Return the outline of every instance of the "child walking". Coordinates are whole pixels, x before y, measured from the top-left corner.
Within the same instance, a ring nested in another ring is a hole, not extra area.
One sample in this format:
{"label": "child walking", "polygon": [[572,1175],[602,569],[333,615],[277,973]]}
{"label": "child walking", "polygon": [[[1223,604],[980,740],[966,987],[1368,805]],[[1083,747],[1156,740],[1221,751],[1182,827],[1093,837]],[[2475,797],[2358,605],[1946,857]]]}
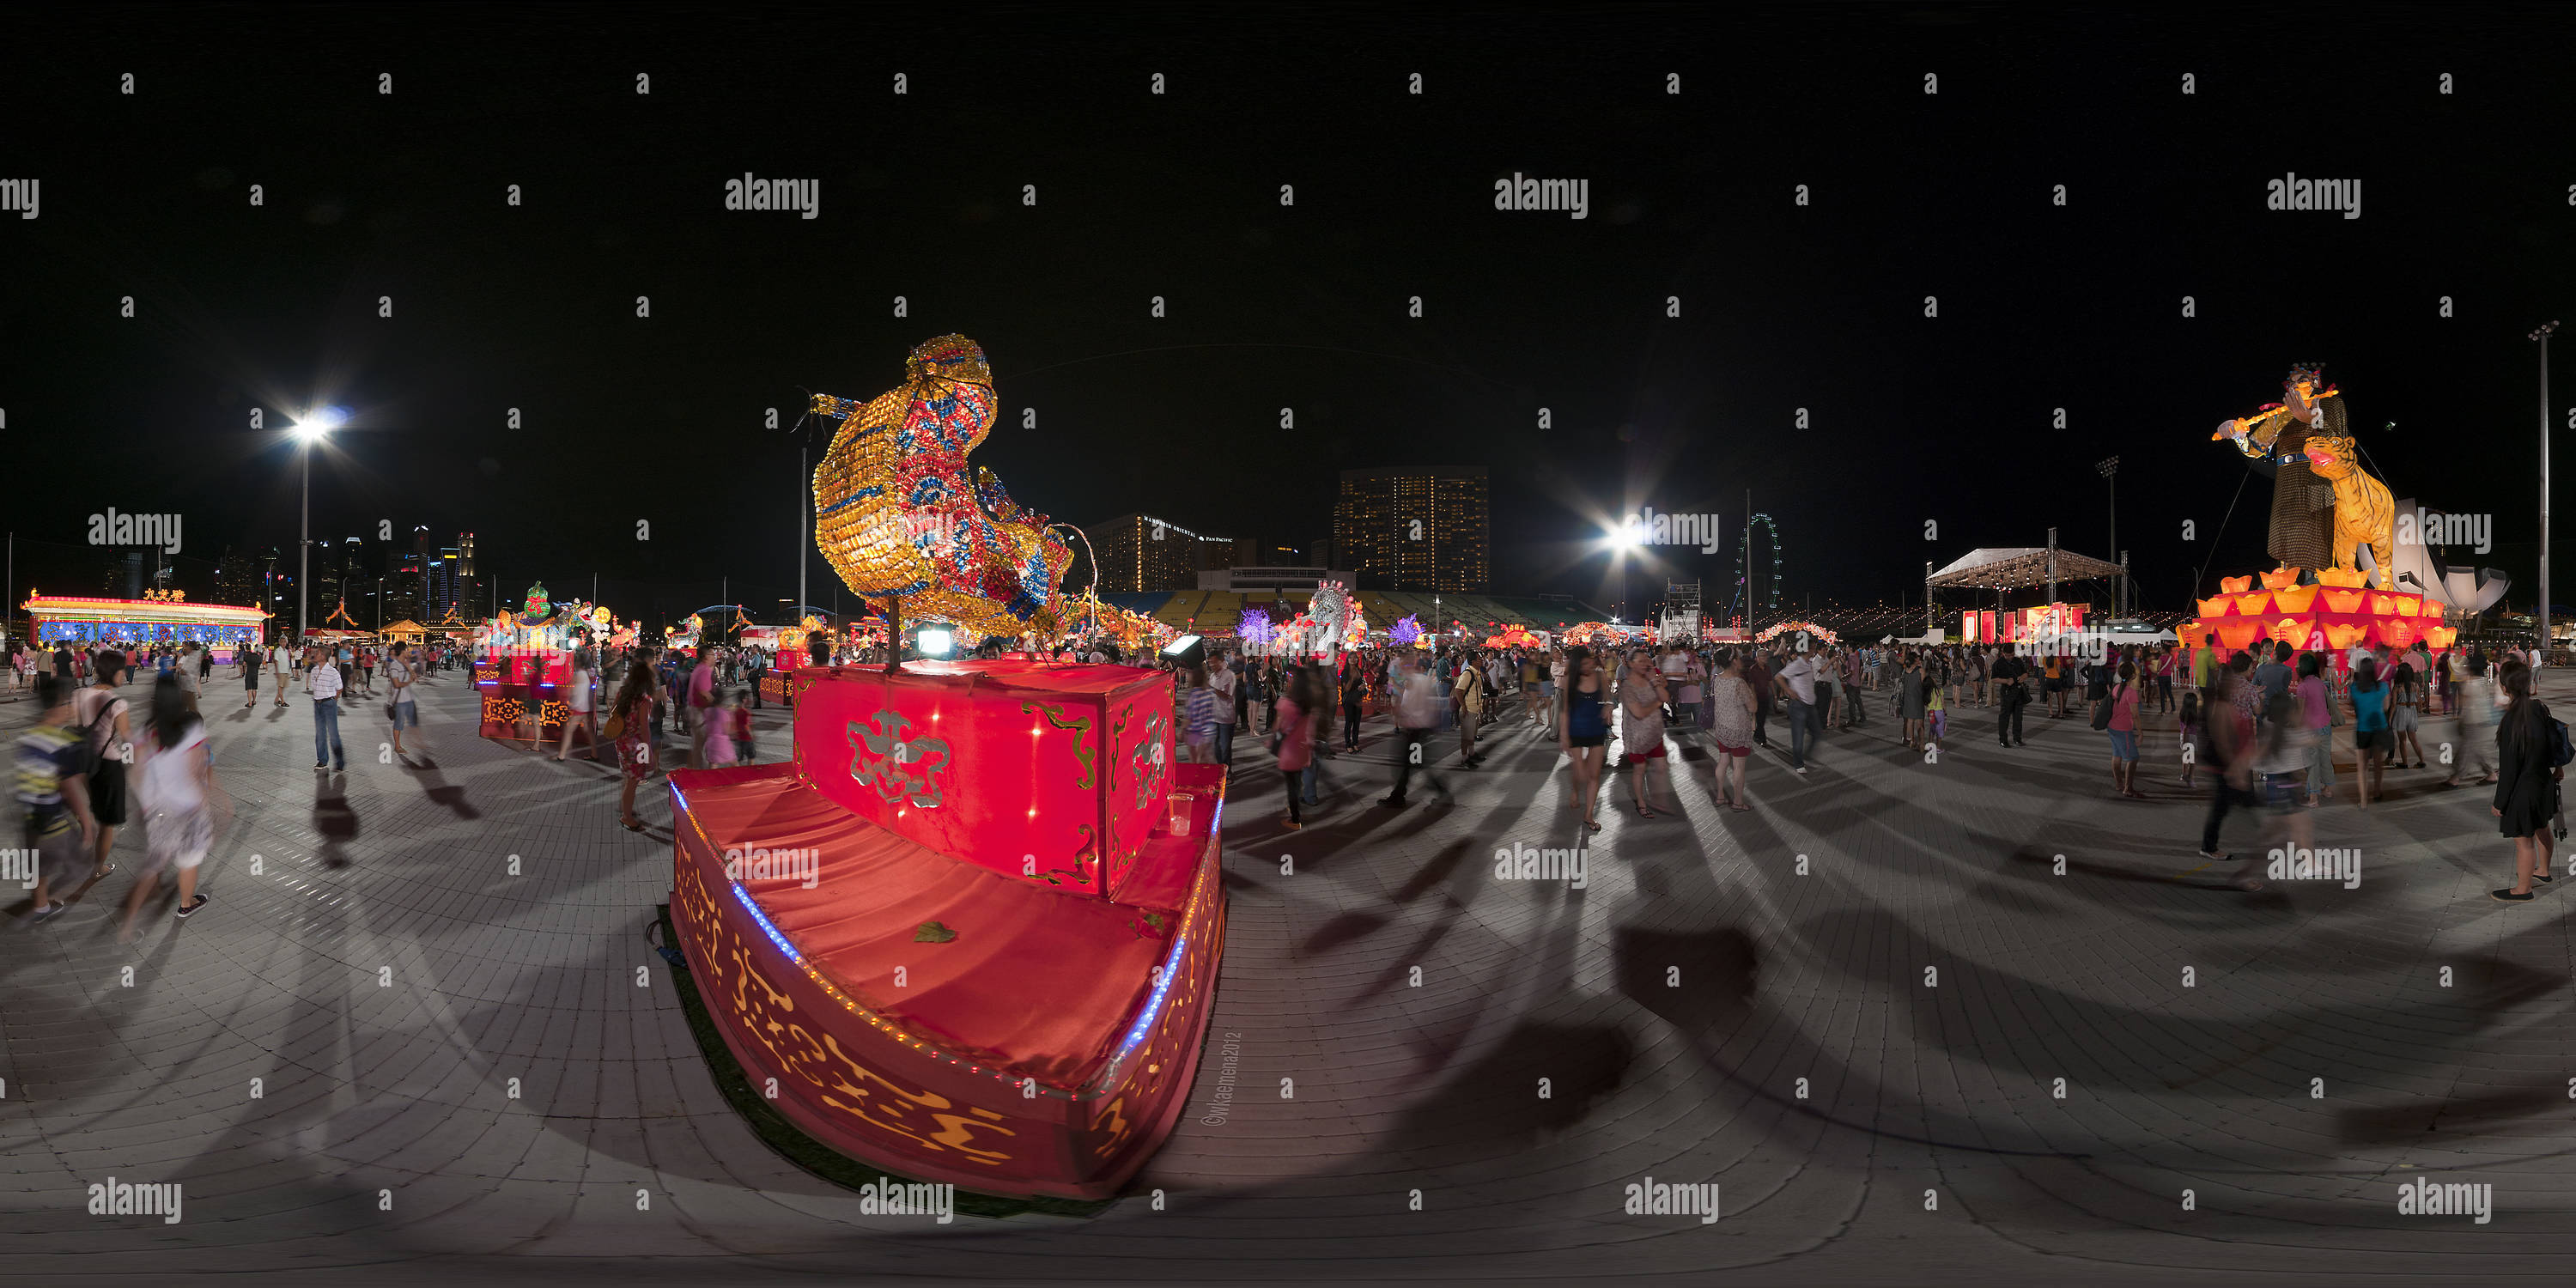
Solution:
{"label": "child walking", "polygon": [[739,701],[736,691],[728,688],[720,690],[719,706],[707,718],[706,759],[709,767],[727,767],[736,763],[736,716],[739,711]]}

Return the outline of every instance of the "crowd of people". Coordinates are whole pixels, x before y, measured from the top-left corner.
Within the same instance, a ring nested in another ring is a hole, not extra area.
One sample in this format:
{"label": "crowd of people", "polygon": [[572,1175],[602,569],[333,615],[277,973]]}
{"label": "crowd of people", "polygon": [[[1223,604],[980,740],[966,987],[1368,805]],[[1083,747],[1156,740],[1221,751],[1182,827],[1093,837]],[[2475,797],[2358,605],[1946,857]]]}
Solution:
{"label": "crowd of people", "polygon": [[[1183,757],[1233,764],[1238,730],[1258,725],[1288,782],[1285,827],[1302,827],[1323,760],[1359,750],[1363,715],[1387,714],[1388,808],[1406,808],[1416,776],[1438,797],[1450,796],[1441,774],[1480,767],[1495,727],[1511,722],[1556,745],[1568,765],[1569,810],[1598,832],[1600,787],[1615,741],[1637,818],[1659,818],[1672,789],[1674,747],[1700,745],[1713,763],[1713,793],[1728,810],[1754,809],[1747,770],[1757,748],[1778,752],[1788,774],[1804,777],[1825,734],[1873,724],[1872,705],[1884,700],[1904,748],[1934,761],[1960,732],[1952,719],[1968,709],[1993,710],[1999,746],[2025,747],[2029,720],[2083,719],[2105,736],[2112,796],[2139,800],[2149,732],[2179,786],[2197,789],[2206,769],[2212,795],[2201,848],[2208,865],[2240,863],[2217,846],[2230,811],[2262,805],[2279,839],[2304,845],[2313,825],[2303,814],[2337,798],[2337,727],[2351,725],[2352,801],[2364,810],[2386,795],[2389,771],[2425,770],[2424,721],[2447,717],[2458,726],[2436,753],[2443,786],[2494,786],[2491,810],[2517,848],[2516,881],[2493,897],[2519,903],[2553,879],[2547,856],[2568,736],[2531,691],[2531,658],[2510,650],[2377,646],[2305,653],[2267,639],[2242,652],[2164,644],[2101,645],[2080,656],[2000,644],[1841,644],[1799,649],[1778,638],[1767,644],[1643,644],[1533,648],[1368,648],[1321,661],[1222,655],[1175,675]],[[2259,868],[2231,869],[2234,885],[2261,889]],[[1338,700],[1343,718],[1337,740],[1328,715]]]}
{"label": "crowd of people", "polygon": [[[1306,659],[1220,654],[1186,667],[1103,640],[1066,646],[1060,659],[1171,669],[1181,757],[1233,765],[1244,737],[1259,738],[1282,779],[1285,828],[1302,828],[1334,761],[1362,750],[1365,719],[1385,714],[1390,786],[1379,806],[1408,808],[1417,775],[1436,798],[1452,797],[1442,773],[1480,769],[1499,737],[1518,731],[1567,760],[1568,811],[1595,833],[1614,741],[1640,821],[1677,811],[1673,749],[1697,746],[1713,764],[1712,793],[1728,811],[1753,811],[1750,768],[1757,748],[1775,752],[1787,774],[1805,777],[1826,733],[1871,725],[1873,698],[1886,702],[1903,748],[1935,761],[1957,735],[1953,714],[1992,709],[2000,746],[2023,747],[2029,719],[2085,719],[2106,736],[2112,794],[2138,800],[2150,726],[2179,786],[2210,786],[2200,854],[2242,888],[2262,889],[2261,869],[2219,849],[2230,816],[2260,812],[2268,841],[2308,845],[2315,811],[2338,798],[2337,729],[2350,724],[2355,806],[2386,797],[2389,774],[2439,768],[2444,786],[2493,786],[2491,812],[2516,847],[2515,881],[2492,897],[2520,903],[2552,881],[2550,832],[2566,835],[2557,787],[2576,748],[2533,691],[2531,658],[2511,650],[2362,647],[2326,654],[2264,639],[2241,651],[2146,644],[2026,657],[2014,644],[1853,645],[1778,638],[1766,643],[1375,648]],[[194,876],[229,805],[217,778],[200,705],[215,666],[206,647],[188,642],[125,653],[113,648],[12,649],[8,671],[44,710],[18,744],[18,789],[29,848],[41,856],[33,917],[58,915],[58,891],[111,876],[116,833],[141,806],[151,863],[127,901],[126,932],[165,873],[176,881],[180,918],[206,904]],[[761,678],[809,657],[778,658],[756,647],[602,647],[582,632],[573,641],[569,710],[550,755],[617,765],[620,824],[641,833],[637,789],[671,767],[718,768],[756,761]],[[417,695],[433,675],[473,663],[462,647],[327,640],[240,650],[232,663],[250,709],[267,686],[277,707],[298,687],[313,707],[315,769],[344,771],[340,704],[354,697],[381,698],[395,756],[422,756]],[[814,663],[881,662],[880,649],[813,648]],[[151,684],[147,718],[138,722],[121,690],[140,670]],[[2431,719],[2457,722],[2429,762],[2422,736]]]}

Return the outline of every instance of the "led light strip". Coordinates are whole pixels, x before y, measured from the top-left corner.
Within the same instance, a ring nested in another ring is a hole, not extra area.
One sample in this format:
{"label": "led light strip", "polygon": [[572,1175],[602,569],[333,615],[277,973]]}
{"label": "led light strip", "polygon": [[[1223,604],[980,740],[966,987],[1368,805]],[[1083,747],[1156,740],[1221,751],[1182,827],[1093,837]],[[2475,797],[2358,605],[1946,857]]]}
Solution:
{"label": "led light strip", "polygon": [[[747,910],[770,941],[819,988],[871,1027],[909,1048],[972,1073],[991,1077],[1005,1085],[1016,1087],[1034,1078],[1015,1077],[1007,1071],[987,1068],[919,1039],[853,999],[797,951],[739,882],[727,882],[736,900]],[[676,785],[671,788],[683,814],[711,853],[717,849],[687,805],[684,796]],[[1075,1100],[1072,1092],[1037,1082],[1038,1097]]]}

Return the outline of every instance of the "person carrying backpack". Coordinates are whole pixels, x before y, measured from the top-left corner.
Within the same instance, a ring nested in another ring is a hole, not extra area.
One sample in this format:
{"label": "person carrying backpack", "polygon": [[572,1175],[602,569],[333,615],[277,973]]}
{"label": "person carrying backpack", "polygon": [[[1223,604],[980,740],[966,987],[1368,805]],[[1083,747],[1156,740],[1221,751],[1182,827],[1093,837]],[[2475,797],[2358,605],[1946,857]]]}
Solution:
{"label": "person carrying backpack", "polygon": [[1460,668],[1455,686],[1452,690],[1451,701],[1457,712],[1457,723],[1459,728],[1462,763],[1467,768],[1476,768],[1482,758],[1476,753],[1476,738],[1488,683],[1486,676],[1476,667],[1469,665]]}
{"label": "person carrying backpack", "polygon": [[96,822],[93,856],[96,876],[103,877],[116,870],[109,858],[117,830],[127,818],[127,768],[133,760],[128,702],[115,692],[125,670],[125,658],[118,652],[104,651],[94,659],[95,682],[74,696],[72,717],[83,737],[89,808]]}
{"label": "person carrying backpack", "polygon": [[2552,883],[2550,822],[2556,811],[2568,746],[2566,727],[2551,716],[2548,706],[2534,696],[2532,670],[2516,660],[2502,666],[2500,680],[2510,702],[2495,731],[2500,775],[2490,810],[2500,821],[2501,834],[2515,841],[2517,878],[2511,887],[2490,892],[2493,899],[2513,904],[2532,901],[2534,884]]}
{"label": "person carrying backpack", "polygon": [[53,890],[71,883],[92,847],[98,827],[90,807],[87,790],[87,750],[80,731],[74,726],[69,678],[48,673],[33,677],[40,712],[33,726],[17,739],[14,796],[20,810],[22,846],[34,853],[36,876],[31,924],[52,919],[66,906],[50,897]]}

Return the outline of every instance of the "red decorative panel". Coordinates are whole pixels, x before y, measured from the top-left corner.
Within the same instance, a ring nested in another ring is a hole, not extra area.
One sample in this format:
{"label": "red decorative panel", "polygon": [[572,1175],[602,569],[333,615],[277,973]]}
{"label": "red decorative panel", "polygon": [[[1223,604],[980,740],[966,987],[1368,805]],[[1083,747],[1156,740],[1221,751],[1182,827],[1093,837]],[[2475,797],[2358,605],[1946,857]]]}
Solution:
{"label": "red decorative panel", "polygon": [[1155,821],[1165,816],[1175,762],[1171,681],[1165,674],[1124,667],[1004,660],[954,663],[916,662],[891,675],[878,667],[806,668],[797,671],[795,765],[799,775],[825,797],[867,820],[955,859],[1022,881],[1095,895],[1106,894],[1156,834]]}
{"label": "red decorative panel", "polygon": [[[1186,1105],[1222,959],[1225,910],[1214,809],[1184,836],[1158,835],[1139,868],[1167,878],[1159,907],[1072,896],[959,862],[858,818],[801,781],[787,765],[673,773],[676,830],[672,923],[713,1021],[757,1087],[777,1079],[776,1108],[809,1135],[845,1154],[907,1176],[992,1193],[1097,1198],[1118,1192],[1159,1146]],[[813,864],[764,879],[727,876],[728,855],[812,853]],[[1211,766],[1182,766],[1190,789],[1211,792],[1218,778]],[[947,933],[924,941],[918,928],[933,922]]]}

